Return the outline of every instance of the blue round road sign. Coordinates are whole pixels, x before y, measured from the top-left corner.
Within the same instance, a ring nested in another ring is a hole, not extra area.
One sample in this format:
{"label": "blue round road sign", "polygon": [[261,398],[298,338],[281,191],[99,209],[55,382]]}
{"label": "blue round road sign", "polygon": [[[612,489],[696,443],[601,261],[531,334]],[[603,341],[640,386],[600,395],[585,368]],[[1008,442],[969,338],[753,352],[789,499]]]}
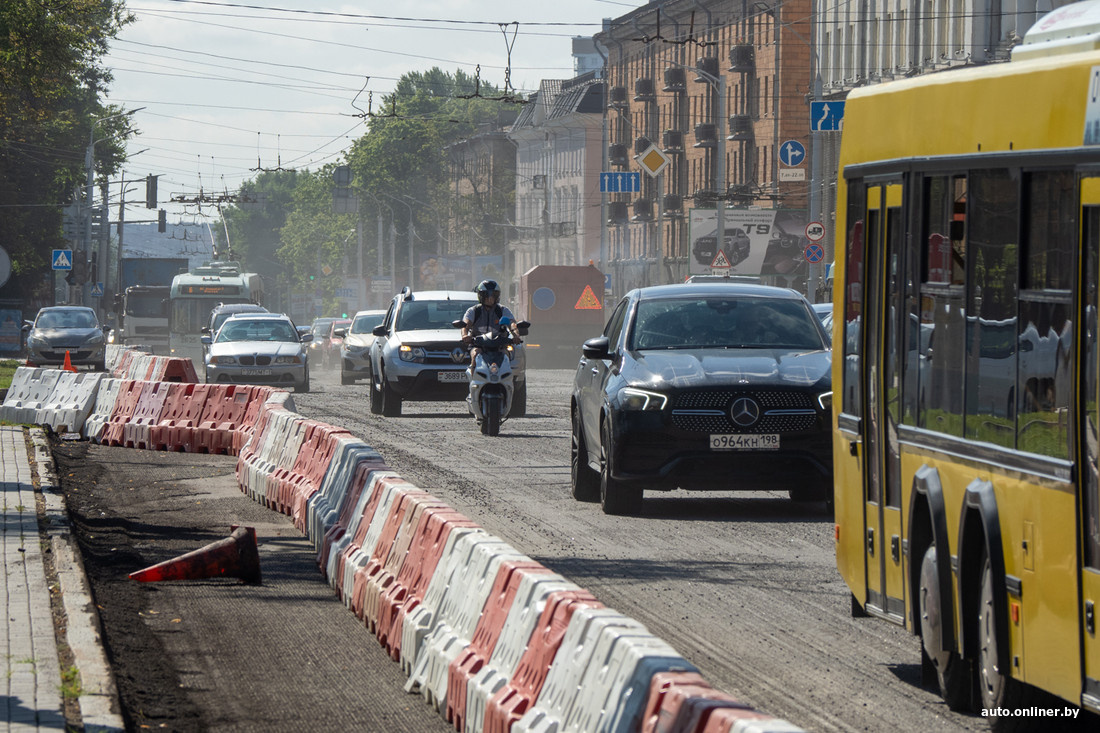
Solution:
{"label": "blue round road sign", "polygon": [[818,263],[822,261],[825,255],[823,247],[817,244],[809,244],[804,251],[804,256],[807,261],[811,263]]}

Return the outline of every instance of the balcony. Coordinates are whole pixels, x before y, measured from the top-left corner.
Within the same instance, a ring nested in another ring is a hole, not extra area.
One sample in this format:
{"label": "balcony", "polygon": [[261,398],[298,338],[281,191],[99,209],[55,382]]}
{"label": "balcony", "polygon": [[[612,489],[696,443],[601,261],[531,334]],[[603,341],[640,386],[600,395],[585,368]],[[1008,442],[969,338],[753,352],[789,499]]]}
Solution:
{"label": "balcony", "polygon": [[749,115],[741,114],[731,115],[728,120],[729,125],[727,139],[731,141],[748,141],[753,139],[754,135],[753,120]]}
{"label": "balcony", "polygon": [[609,202],[607,208],[608,214],[607,225],[622,225],[627,223],[628,219],[627,202],[615,201]]}
{"label": "balcony", "polygon": [[648,103],[656,101],[656,93],[654,81],[648,78],[639,78],[635,80],[635,95],[632,99],[636,102],[641,102]]}
{"label": "balcony", "polygon": [[640,136],[634,140],[634,151],[635,155],[641,154],[649,148],[652,144],[648,137]]}
{"label": "balcony", "polygon": [[712,148],[717,146],[717,132],[716,125],[712,123],[700,123],[695,126],[694,131],[696,142],[692,147],[699,148]]}
{"label": "balcony", "polygon": [[649,222],[653,221],[653,202],[649,199],[641,198],[634,201],[633,207],[634,215],[629,219],[633,222]]}
{"label": "balcony", "polygon": [[696,69],[702,72],[695,77],[694,81],[698,83],[712,83],[719,73],[718,59],[716,57],[706,56],[698,59],[696,63]]}
{"label": "balcony", "polygon": [[663,212],[664,217],[670,219],[682,218],[684,216],[683,203],[683,198],[677,194],[665,194],[662,200]]}
{"label": "balcony", "polygon": [[622,86],[612,86],[608,92],[608,105],[613,108],[625,108],[628,106],[627,91],[626,87]]}
{"label": "balcony", "polygon": [[739,73],[750,73],[754,70],[755,64],[755,54],[754,47],[750,44],[738,44],[732,46],[729,53],[730,63],[729,71]]}
{"label": "balcony", "polygon": [[627,165],[629,161],[628,154],[628,150],[626,145],[621,143],[617,143],[608,145],[608,159],[610,165],[623,166]]}
{"label": "balcony", "polygon": [[686,91],[686,74],[684,69],[680,67],[669,67],[664,72],[664,84],[662,91],[678,93]]}
{"label": "balcony", "polygon": [[682,154],[684,150],[684,133],[679,130],[674,130],[670,129],[663,132],[662,143],[662,150],[667,154]]}

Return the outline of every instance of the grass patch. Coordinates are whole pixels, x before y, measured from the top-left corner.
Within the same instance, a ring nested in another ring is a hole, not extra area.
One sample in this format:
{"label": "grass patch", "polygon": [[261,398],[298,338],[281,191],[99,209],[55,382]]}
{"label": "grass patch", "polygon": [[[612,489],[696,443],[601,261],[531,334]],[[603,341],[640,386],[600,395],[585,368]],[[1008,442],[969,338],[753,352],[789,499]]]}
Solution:
{"label": "grass patch", "polygon": [[80,697],[83,693],[82,686],[78,669],[75,666],[71,665],[60,670],[61,680],[61,693],[63,698],[68,699],[74,699]]}
{"label": "grass patch", "polygon": [[0,361],[0,389],[5,389],[9,387],[14,376],[15,372],[18,367],[23,365],[23,362],[12,359],[4,359]]}

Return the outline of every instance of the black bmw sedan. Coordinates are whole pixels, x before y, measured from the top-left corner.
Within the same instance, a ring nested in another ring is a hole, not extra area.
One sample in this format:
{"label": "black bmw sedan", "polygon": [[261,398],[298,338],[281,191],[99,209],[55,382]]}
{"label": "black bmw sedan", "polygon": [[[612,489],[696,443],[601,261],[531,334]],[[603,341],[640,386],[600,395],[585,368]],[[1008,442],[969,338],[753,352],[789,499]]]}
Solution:
{"label": "black bmw sedan", "polygon": [[786,490],[795,501],[828,501],[832,495],[830,344],[809,303],[796,291],[766,286],[730,283],[699,283],[649,287],[629,291],[612,311],[602,335],[585,341],[572,392],[572,494],[578,501],[600,501],[605,514],[631,514],[641,510],[643,490]]}

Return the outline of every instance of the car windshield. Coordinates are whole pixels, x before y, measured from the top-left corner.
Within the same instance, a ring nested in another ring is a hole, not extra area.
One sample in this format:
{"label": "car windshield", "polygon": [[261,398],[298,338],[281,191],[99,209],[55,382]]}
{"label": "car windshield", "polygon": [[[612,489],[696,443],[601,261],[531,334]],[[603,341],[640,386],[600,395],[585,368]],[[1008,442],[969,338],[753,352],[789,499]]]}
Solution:
{"label": "car windshield", "polygon": [[322,337],[327,335],[332,319],[316,320],[312,325],[312,332],[315,337]]}
{"label": "car windshield", "polygon": [[644,300],[638,303],[629,347],[638,350],[724,348],[775,348],[817,350],[825,348],[815,317],[800,301],[746,296],[733,297],[714,296],[710,297]]}
{"label": "car windshield", "polygon": [[228,321],[217,334],[216,343],[250,341],[283,342],[292,342],[296,343],[300,341],[295,328],[289,323],[285,321],[269,320]]}
{"label": "car windshield", "polygon": [[377,313],[379,314],[362,315],[355,318],[350,329],[350,334],[370,334],[376,326],[381,324],[385,313]]}
{"label": "car windshield", "polygon": [[446,301],[411,301],[404,304],[398,316],[396,330],[401,331],[438,329],[451,328],[453,321],[462,319],[467,309],[475,303],[468,301],[448,300]]}
{"label": "car windshield", "polygon": [[212,329],[215,333],[227,319],[231,316],[241,312],[246,312],[243,308],[242,310],[230,311],[220,313],[214,316]]}
{"label": "car windshield", "polygon": [[41,328],[71,329],[84,328],[95,328],[97,323],[94,313],[90,311],[78,310],[66,310],[64,311],[48,311],[41,314],[37,319],[34,327]]}

